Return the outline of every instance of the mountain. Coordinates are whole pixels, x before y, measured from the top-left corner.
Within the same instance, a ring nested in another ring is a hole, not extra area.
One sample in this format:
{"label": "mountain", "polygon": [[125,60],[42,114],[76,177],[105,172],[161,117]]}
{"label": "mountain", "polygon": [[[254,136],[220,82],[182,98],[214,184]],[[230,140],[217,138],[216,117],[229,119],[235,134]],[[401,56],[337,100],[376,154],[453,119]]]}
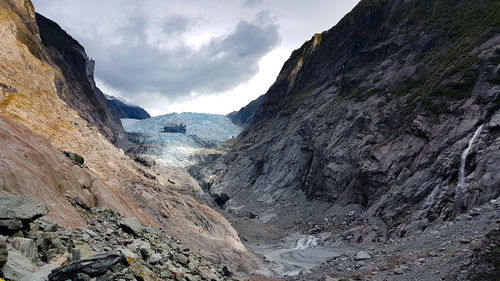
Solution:
{"label": "mountain", "polygon": [[147,111],[140,107],[136,105],[131,104],[121,99],[109,95],[105,95],[106,100],[110,108],[118,118],[123,119],[123,118],[138,119],[146,119],[151,117]]}
{"label": "mountain", "polygon": [[93,84],[93,63],[89,60],[82,47],[56,24],[35,13],[32,3],[26,0],[0,0],[0,93],[0,136],[2,143],[0,162],[0,194],[25,195],[43,202],[48,206],[48,217],[65,227],[85,227],[84,213],[79,212],[70,202],[79,202],[88,208],[103,207],[111,208],[128,218],[135,218],[143,225],[160,227],[170,235],[182,241],[186,247],[213,260],[223,261],[241,268],[251,269],[257,259],[247,251],[230,223],[213,209],[177,192],[177,185],[127,156],[124,151],[116,146],[127,142],[127,137],[118,118],[112,114],[103,95]]}
{"label": "mountain", "polygon": [[256,111],[261,104],[264,98],[263,94],[256,99],[249,103],[247,106],[243,107],[238,111],[230,112],[232,113],[227,114],[227,117],[235,124],[242,127],[246,127],[251,122],[254,115]]}
{"label": "mountain", "polygon": [[[56,23],[39,14],[35,14],[38,29],[41,42],[46,48],[46,53],[62,72],[64,79],[56,78],[55,84],[59,97],[71,107],[76,110],[81,117],[95,125],[104,136],[112,142],[122,146],[126,143],[126,135],[121,127],[119,119],[115,116],[107,105],[104,95],[96,85],[94,79],[94,61],[88,58],[83,47],[69,35]],[[42,50],[39,55],[43,56]]]}
{"label": "mountain", "polygon": [[[500,161],[500,16],[500,2],[490,0],[470,1],[424,0],[363,0],[332,29],[315,35],[290,55],[274,84],[265,95],[250,124],[240,135],[230,152],[206,170],[207,177],[199,182],[208,186],[212,195],[226,198],[224,207],[240,217],[251,213],[266,225],[289,231],[319,231],[323,229],[343,229],[341,218],[335,219],[350,206],[357,206],[354,213],[377,218],[388,232],[395,235],[407,235],[420,231],[497,197],[500,193]],[[371,229],[365,224],[360,229]],[[466,180],[461,184],[461,174]]]}

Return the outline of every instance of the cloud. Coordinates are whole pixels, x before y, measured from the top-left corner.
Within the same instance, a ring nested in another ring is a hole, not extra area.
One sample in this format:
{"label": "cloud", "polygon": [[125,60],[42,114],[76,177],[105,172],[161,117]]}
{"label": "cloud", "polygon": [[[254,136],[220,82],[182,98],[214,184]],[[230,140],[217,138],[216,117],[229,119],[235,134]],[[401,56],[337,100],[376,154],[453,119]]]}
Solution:
{"label": "cloud", "polygon": [[172,102],[201,95],[212,94],[227,91],[248,80],[259,71],[258,64],[262,57],[279,44],[280,40],[278,26],[267,12],[256,12],[251,20],[234,20],[233,28],[213,33],[197,45],[189,44],[192,29],[210,25],[210,21],[199,14],[180,14],[172,13],[160,15],[151,10],[142,11],[138,6],[137,13],[126,14],[122,12],[114,24],[104,22],[104,26],[95,25],[84,33],[83,42],[88,54],[96,61],[96,76],[108,86],[117,90],[127,99],[135,100],[140,93],[153,93],[168,97]]}
{"label": "cloud", "polygon": [[182,110],[199,110],[202,105],[221,113],[239,108],[266,91],[275,79],[289,54],[315,33],[328,29],[336,23],[358,0],[345,0],[341,1],[321,0],[310,2],[299,0],[225,0],[212,1],[200,0],[105,0],[68,1],[64,0],[33,0],[36,10],[55,21],[85,47],[88,55],[96,61],[96,77],[103,90],[138,104],[155,113],[163,113]]}
{"label": "cloud", "polygon": [[[251,22],[240,21],[232,32],[226,35],[213,38],[198,49],[184,44],[171,48],[164,49],[148,42],[145,22],[140,18],[134,18],[126,25],[119,29],[120,37],[128,39],[112,45],[99,44],[105,39],[89,42],[91,48],[98,48],[102,51],[95,54],[97,76],[108,85],[124,93],[129,93],[131,97],[140,92],[159,93],[173,99],[200,94],[210,94],[228,90],[249,79],[258,72],[258,63],[263,56],[274,48],[280,42],[277,25],[262,20],[259,13],[259,19]],[[187,19],[180,17],[168,19],[169,25],[165,32],[165,25],[163,30],[167,35],[174,36],[187,30],[190,23]]]}

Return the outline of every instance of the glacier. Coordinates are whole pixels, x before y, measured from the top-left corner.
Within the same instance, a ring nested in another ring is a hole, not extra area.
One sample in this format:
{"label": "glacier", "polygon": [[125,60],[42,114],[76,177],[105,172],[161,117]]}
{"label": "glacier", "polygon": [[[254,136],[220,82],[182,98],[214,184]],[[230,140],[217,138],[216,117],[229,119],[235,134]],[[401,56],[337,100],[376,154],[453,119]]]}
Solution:
{"label": "glacier", "polygon": [[[142,120],[132,119],[121,119],[124,128],[126,132],[134,134],[135,138],[139,138],[142,146],[144,150],[143,154],[153,158],[157,164],[169,166],[184,167],[197,163],[191,156],[201,151],[208,149],[218,149],[223,142],[235,138],[243,129],[236,125],[227,117],[223,115],[187,112],[184,113],[173,113]],[[163,127],[167,124],[184,124],[186,127],[186,134],[178,133],[162,133]]]}

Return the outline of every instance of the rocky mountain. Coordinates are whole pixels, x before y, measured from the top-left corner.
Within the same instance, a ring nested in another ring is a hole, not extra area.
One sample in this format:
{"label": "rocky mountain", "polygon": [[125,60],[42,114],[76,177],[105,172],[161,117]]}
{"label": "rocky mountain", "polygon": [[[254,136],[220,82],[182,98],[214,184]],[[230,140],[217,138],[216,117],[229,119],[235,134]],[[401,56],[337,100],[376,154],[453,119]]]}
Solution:
{"label": "rocky mountain", "polygon": [[253,117],[255,113],[261,104],[264,98],[264,95],[260,95],[257,99],[254,100],[244,107],[242,107],[239,111],[235,111],[228,114],[227,115],[228,118],[235,124],[239,126],[244,127],[248,126],[252,120]]}
{"label": "rocky mountain", "polygon": [[112,142],[122,146],[126,141],[126,136],[120,124],[119,118],[115,116],[107,105],[107,102],[103,94],[96,85],[94,79],[94,68],[95,62],[87,56],[83,47],[69,35],[56,23],[39,14],[36,14],[36,23],[38,27],[41,42],[46,48],[46,53],[54,63],[61,71],[64,79],[56,81],[55,83],[59,97],[72,108],[76,110],[81,118],[97,126],[100,132]]}
{"label": "rocky mountain", "polygon": [[110,109],[114,112],[115,116],[121,119],[125,118],[136,119],[144,119],[151,118],[148,112],[141,107],[136,105],[131,104],[124,100],[109,95],[105,95],[106,100]]}
{"label": "rocky mountain", "polygon": [[[226,198],[223,208],[237,217],[256,217],[262,224],[283,230],[318,232],[329,229],[337,231],[346,227],[342,214],[351,207],[353,213],[380,219],[372,230],[366,223],[359,227],[378,234],[361,236],[358,241],[384,239],[378,236],[383,228],[393,235],[408,235],[438,224],[500,195],[500,90],[500,6],[498,1],[485,0],[475,1],[363,0],[332,29],[315,35],[291,55],[284,65],[275,83],[265,95],[249,126],[240,134],[231,152],[206,170],[204,178],[198,178],[214,196]],[[236,227],[242,234],[248,222]]]}
{"label": "rocky mountain", "polygon": [[91,63],[79,44],[52,22],[36,14],[30,1],[18,0],[0,0],[0,111],[0,136],[2,143],[0,162],[0,191],[9,195],[24,195],[41,201],[48,206],[47,217],[66,227],[85,227],[87,223],[69,201],[75,201],[86,207],[108,207],[120,212],[126,218],[135,217],[141,224],[161,227],[170,235],[179,239],[193,251],[217,261],[248,269],[254,267],[256,258],[246,250],[233,227],[218,213],[188,196],[177,193],[178,185],[128,157],[123,150],[113,145],[125,142],[125,134],[118,119],[112,114],[103,96],[93,84]]}

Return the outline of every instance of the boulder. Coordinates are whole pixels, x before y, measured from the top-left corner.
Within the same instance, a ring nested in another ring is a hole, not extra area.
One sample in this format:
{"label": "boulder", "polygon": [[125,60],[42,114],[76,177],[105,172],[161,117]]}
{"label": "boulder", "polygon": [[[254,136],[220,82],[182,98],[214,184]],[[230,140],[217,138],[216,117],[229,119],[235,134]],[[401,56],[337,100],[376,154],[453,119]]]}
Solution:
{"label": "boulder", "polygon": [[113,251],[99,254],[97,254],[87,259],[75,261],[61,268],[54,270],[48,277],[48,281],[63,281],[74,278],[80,273],[86,274],[91,277],[99,276],[104,274],[116,264],[122,262],[123,258],[121,254],[117,251]]}
{"label": "boulder", "polygon": [[37,201],[23,196],[4,196],[0,198],[0,232],[10,234],[20,230],[36,219],[48,213],[47,209],[44,205]]}
{"label": "boulder", "polygon": [[135,218],[124,218],[120,223],[120,227],[127,233],[135,235],[139,235],[143,227],[141,225]]}
{"label": "boulder", "polygon": [[37,252],[34,240],[26,238],[20,238],[14,237],[16,238],[10,238],[9,240],[9,244],[17,251],[22,255],[32,260],[36,258],[37,256]]}
{"label": "boulder", "polygon": [[23,227],[22,221],[17,219],[0,219],[0,231],[3,233],[13,233],[22,229]]}
{"label": "boulder", "polygon": [[26,276],[31,274],[36,271],[37,267],[32,263],[30,259],[27,258],[18,252],[13,250],[8,252],[8,256],[7,263],[3,266],[1,270],[3,275],[6,279],[14,281],[18,281],[22,279]]}
{"label": "boulder", "polygon": [[371,257],[368,253],[364,251],[359,251],[361,252],[358,252],[355,258],[355,260],[364,260],[371,259]]}

